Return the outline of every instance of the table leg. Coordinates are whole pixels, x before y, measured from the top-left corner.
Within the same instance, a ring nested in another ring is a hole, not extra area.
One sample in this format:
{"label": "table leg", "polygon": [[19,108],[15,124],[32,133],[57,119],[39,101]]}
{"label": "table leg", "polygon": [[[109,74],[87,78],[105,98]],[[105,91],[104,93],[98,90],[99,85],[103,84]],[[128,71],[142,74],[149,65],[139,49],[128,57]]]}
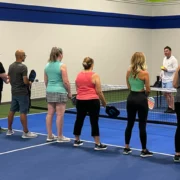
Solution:
{"label": "table leg", "polygon": [[158,96],[159,96],[159,92],[158,91],[156,92],[157,96],[156,101],[157,107],[158,108],[159,101],[159,97]]}
{"label": "table leg", "polygon": [[160,108],[162,104],[162,98],[161,95],[162,97],[162,92],[160,92]]}

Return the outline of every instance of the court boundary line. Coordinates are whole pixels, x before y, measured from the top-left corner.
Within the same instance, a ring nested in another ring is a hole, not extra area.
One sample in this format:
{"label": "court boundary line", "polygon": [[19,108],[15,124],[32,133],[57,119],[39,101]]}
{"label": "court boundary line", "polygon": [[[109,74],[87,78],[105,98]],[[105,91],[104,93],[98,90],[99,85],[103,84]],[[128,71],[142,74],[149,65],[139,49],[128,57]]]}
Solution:
{"label": "court boundary line", "polygon": [[[29,116],[40,114],[44,114],[48,112],[41,112],[39,113],[33,113],[26,115]],[[9,117],[3,117],[5,118],[0,118],[0,120],[4,120],[8,118]],[[14,116],[14,118],[21,117],[19,116]]]}
{"label": "court boundary line", "polygon": [[[35,113],[28,114],[27,116],[37,115],[40,114],[44,114],[48,112],[46,111],[43,112]],[[0,118],[0,120],[4,120],[8,118],[9,117],[3,117],[5,118]],[[69,108],[65,110],[71,110],[75,108]],[[21,117],[19,116],[14,116],[14,118]]]}
{"label": "court boundary line", "polygon": [[[21,148],[5,152],[2,153],[7,154],[15,152],[24,150],[29,149],[31,149],[37,147],[43,146],[54,143],[59,143],[55,141],[51,142],[48,142],[37,145],[27,147],[23,148]],[[175,157],[174,156],[173,154],[163,153],[154,151],[150,151],[155,154],[160,155],[171,157]],[[122,148],[123,150],[124,146],[116,145],[106,143],[102,143],[110,147]],[[90,141],[82,139],[80,139],[84,142],[94,144],[94,141]],[[143,150],[141,149],[135,148],[131,148],[132,150],[140,152]],[[35,132],[32,132],[38,134],[36,135],[47,136],[47,134]],[[13,129],[14,131],[19,132],[24,132],[21,130]],[[74,138],[70,138],[71,140],[75,140]],[[0,155],[3,155],[1,152]]]}
{"label": "court boundary line", "polygon": [[29,146],[22,148],[20,148],[16,149],[3,152],[0,153],[0,157],[2,155],[9,154],[15,152],[21,151],[34,148],[43,146],[51,144],[56,142],[45,142],[47,143],[43,143],[35,145]]}

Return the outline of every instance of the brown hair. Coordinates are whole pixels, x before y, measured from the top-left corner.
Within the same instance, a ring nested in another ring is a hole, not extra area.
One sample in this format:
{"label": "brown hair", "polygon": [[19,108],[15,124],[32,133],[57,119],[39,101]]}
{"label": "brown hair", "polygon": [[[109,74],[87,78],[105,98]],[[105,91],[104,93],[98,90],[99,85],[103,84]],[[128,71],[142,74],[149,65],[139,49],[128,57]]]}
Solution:
{"label": "brown hair", "polygon": [[171,47],[167,46],[164,48],[164,50],[167,49],[170,51],[172,50]]}
{"label": "brown hair", "polygon": [[88,57],[86,57],[83,61],[82,66],[83,64],[84,69],[86,70],[90,69],[94,62],[94,60],[92,58]]}
{"label": "brown hair", "polygon": [[136,78],[138,74],[140,71],[140,70],[144,70],[142,71],[146,70],[147,66],[146,68],[146,62],[144,54],[141,52],[138,52],[134,53],[131,59],[131,65],[130,69],[131,67],[131,72],[133,77]]}
{"label": "brown hair", "polygon": [[48,61],[51,62],[55,62],[59,56],[60,55],[64,54],[63,53],[62,49],[61,48],[53,47],[51,50],[50,56]]}

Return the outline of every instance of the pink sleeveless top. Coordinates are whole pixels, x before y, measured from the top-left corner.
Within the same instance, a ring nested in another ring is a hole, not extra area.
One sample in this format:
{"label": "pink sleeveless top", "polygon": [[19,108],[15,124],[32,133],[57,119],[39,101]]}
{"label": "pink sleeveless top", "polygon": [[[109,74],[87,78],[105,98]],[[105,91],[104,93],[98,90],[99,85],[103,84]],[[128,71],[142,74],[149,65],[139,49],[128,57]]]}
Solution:
{"label": "pink sleeveless top", "polygon": [[77,90],[77,94],[76,98],[79,100],[84,100],[99,99],[99,98],[96,92],[95,88],[95,84],[92,83],[92,75],[95,73],[93,72],[80,72],[77,76],[76,80],[75,83],[76,81]]}

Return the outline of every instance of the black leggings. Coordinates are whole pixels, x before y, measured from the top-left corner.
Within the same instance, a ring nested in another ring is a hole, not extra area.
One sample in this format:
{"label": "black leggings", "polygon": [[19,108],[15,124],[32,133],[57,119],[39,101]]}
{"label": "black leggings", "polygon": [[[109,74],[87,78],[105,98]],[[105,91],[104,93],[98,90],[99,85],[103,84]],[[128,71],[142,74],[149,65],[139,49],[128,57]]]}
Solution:
{"label": "black leggings", "polygon": [[76,106],[77,112],[76,121],[74,127],[74,135],[81,135],[81,131],[83,126],[84,120],[87,114],[88,113],[90,117],[91,129],[91,135],[94,136],[99,136],[99,127],[98,122],[99,118],[100,106],[100,101],[97,99],[93,100],[77,100]]}
{"label": "black leggings", "polygon": [[0,91],[0,103],[1,105],[2,95],[2,91]]}
{"label": "black leggings", "polygon": [[138,113],[139,122],[139,126],[140,138],[142,146],[142,149],[146,149],[147,138],[146,129],[146,124],[148,113],[148,103],[147,98],[144,92],[131,92],[128,97],[127,102],[127,113],[128,121],[127,126],[125,132],[125,143],[127,144],[131,143],[130,142],[132,131],[136,117],[136,113]]}
{"label": "black leggings", "polygon": [[176,102],[175,105],[175,110],[177,117],[177,126],[175,136],[175,152],[179,152],[180,154],[180,102]]}

